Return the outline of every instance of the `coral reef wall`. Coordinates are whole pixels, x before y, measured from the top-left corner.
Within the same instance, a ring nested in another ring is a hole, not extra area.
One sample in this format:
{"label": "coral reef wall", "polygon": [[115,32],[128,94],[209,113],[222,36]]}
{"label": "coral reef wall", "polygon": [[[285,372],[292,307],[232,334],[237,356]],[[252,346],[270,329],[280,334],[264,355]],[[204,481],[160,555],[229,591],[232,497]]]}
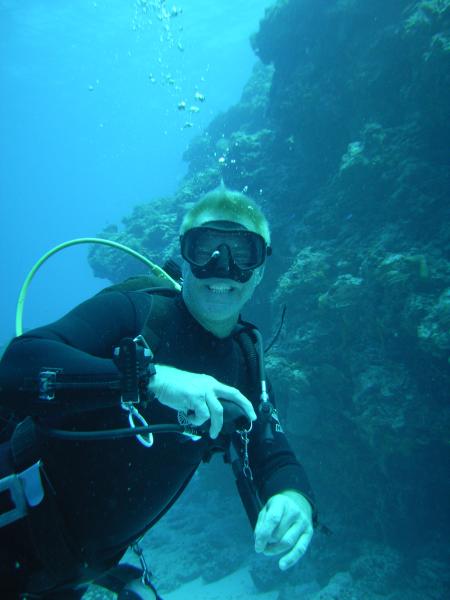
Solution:
{"label": "coral reef wall", "polygon": [[[272,166],[271,206],[275,224],[274,241],[280,274],[273,299],[276,304],[286,303],[290,312],[285,340],[271,360],[293,384],[285,403],[287,421],[312,466],[311,473],[325,493],[327,508],[348,506],[346,525],[395,540],[417,534],[417,528],[429,535],[429,513],[422,508],[431,505],[437,527],[447,518],[444,485],[448,463],[447,433],[449,428],[450,264],[449,144],[450,140],[450,15],[448,2],[281,2],[268,13],[252,43],[263,62],[275,65],[268,105],[272,138],[267,153]],[[410,527],[412,517],[416,526],[413,534]]]}
{"label": "coral reef wall", "polygon": [[[328,543],[345,563],[345,546],[362,541],[382,543],[401,550],[415,548],[419,556],[449,537],[449,475],[450,237],[450,2],[446,0],[281,0],[267,12],[251,42],[260,61],[246,87],[240,103],[215,119],[185,154],[190,168],[176,196],[141,205],[124,222],[124,230],[105,232],[111,237],[143,251],[160,262],[176,252],[177,228],[185,208],[202,193],[217,185],[222,175],[229,187],[247,190],[262,206],[272,222],[274,251],[252,315],[261,323],[270,313],[274,329],[282,303],[287,305],[286,323],[280,340],[267,356],[268,368],[278,393],[278,404],[291,440],[307,468],[316,491],[323,521],[335,532]],[[99,249],[90,258],[96,274],[118,281],[131,273],[131,262]]]}

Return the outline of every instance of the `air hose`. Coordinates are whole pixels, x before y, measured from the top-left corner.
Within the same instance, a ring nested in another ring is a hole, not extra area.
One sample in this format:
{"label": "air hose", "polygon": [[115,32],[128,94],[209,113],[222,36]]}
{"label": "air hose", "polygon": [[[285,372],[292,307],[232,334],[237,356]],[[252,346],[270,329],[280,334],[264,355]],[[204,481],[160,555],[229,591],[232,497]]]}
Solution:
{"label": "air hose", "polygon": [[180,285],[161,268],[141,254],[122,244],[106,239],[85,237],[87,238],[79,238],[67,241],[55,247],[42,256],[34,265],[28,274],[21,288],[17,304],[16,313],[16,336],[22,335],[23,331],[23,316],[24,304],[29,285],[37,271],[52,255],[68,247],[81,244],[97,244],[110,246],[124,251],[145,263],[156,276],[164,280],[170,284],[176,289],[180,290]]}
{"label": "air hose", "polygon": [[[200,437],[208,434],[210,426],[210,419],[198,426],[191,425],[187,420],[184,424],[157,424],[138,427],[102,430],[88,431],[78,431],[49,428],[41,424],[39,426],[41,430],[51,437],[69,440],[85,440],[122,439],[152,433],[177,433]],[[223,409],[223,425],[220,432],[230,434],[243,429],[249,432],[252,427],[252,423],[241,406],[234,401],[220,398]],[[183,415],[181,412],[179,418]]]}
{"label": "air hose", "polygon": [[[173,424],[159,424],[132,428],[124,428],[111,430],[79,431],[71,431],[45,427],[40,424],[40,429],[50,437],[69,440],[96,440],[129,438],[150,433],[178,433],[182,434],[187,432],[187,428],[181,425]],[[192,432],[191,435],[200,435],[200,432]]]}

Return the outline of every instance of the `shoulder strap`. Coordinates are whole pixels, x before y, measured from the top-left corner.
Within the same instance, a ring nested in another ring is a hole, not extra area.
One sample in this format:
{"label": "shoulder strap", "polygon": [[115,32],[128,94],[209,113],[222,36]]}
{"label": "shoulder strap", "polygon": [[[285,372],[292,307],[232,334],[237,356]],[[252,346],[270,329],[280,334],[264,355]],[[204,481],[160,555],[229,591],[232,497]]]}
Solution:
{"label": "shoulder strap", "polygon": [[175,288],[167,287],[163,287],[161,284],[161,279],[159,279],[154,275],[144,275],[140,276],[133,276],[117,284],[114,284],[101,290],[98,294],[100,294],[117,291],[121,291],[125,292],[130,291],[164,290],[168,291],[169,290],[178,293]]}
{"label": "shoulder strap", "polygon": [[179,295],[179,291],[173,288],[160,287],[160,281],[155,276],[149,275],[139,276],[131,277],[120,283],[113,285],[101,290],[100,294],[117,291],[123,292],[138,291],[147,293],[152,295],[152,299],[151,308],[142,329],[141,334],[149,345],[153,352],[157,350],[161,342],[163,332],[173,331],[178,324],[179,312],[176,308],[174,300]]}
{"label": "shoulder strap", "polygon": [[163,335],[170,337],[181,327],[181,315],[176,305],[176,299],[179,295],[178,291],[159,288],[154,288],[145,291],[153,295],[151,308],[142,329],[141,333],[154,353],[157,351],[162,341]]}
{"label": "shoulder strap", "polygon": [[[256,386],[255,389],[259,389],[259,358],[257,350],[255,346],[255,339],[251,332],[256,328],[253,324],[242,321],[240,321],[234,333],[234,337],[244,356],[250,375],[252,383]],[[264,361],[264,356],[260,358]]]}

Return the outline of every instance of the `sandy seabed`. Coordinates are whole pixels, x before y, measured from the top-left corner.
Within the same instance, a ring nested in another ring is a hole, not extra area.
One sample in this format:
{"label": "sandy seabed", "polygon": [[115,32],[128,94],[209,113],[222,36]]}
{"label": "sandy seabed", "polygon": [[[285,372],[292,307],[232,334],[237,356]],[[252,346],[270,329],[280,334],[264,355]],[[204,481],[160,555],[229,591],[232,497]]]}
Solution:
{"label": "sandy seabed", "polygon": [[201,600],[275,600],[278,596],[278,591],[273,591],[264,593],[258,592],[247,569],[243,568],[219,580],[209,583],[205,583],[200,577],[194,580],[185,584],[173,591],[163,595],[163,600],[185,600],[189,598],[197,598]]}

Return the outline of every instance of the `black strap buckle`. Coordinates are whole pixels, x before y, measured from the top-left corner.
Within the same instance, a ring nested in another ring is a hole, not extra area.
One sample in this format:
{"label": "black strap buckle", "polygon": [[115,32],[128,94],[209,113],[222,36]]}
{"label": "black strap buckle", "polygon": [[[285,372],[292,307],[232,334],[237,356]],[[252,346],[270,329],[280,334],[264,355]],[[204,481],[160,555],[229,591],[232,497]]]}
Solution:
{"label": "black strap buckle", "polygon": [[140,400],[140,394],[145,391],[149,378],[151,374],[150,369],[153,355],[143,336],[140,335],[135,338],[126,337],[122,339],[119,346],[114,349],[113,359],[117,367],[122,372],[122,402],[125,404],[137,404]]}

